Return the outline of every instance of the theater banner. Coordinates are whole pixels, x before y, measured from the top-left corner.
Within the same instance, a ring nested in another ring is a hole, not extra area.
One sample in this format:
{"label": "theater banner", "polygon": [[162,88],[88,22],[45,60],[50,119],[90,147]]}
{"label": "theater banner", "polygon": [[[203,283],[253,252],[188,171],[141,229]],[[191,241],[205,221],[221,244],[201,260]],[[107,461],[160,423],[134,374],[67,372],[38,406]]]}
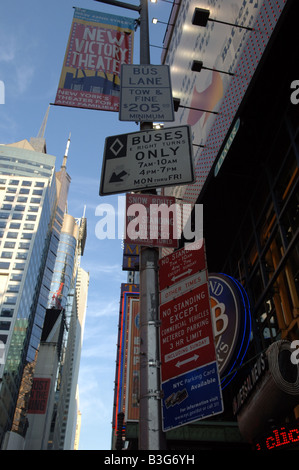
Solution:
{"label": "theater banner", "polygon": [[79,8],[75,8],[74,15],[55,101],[56,105],[111,111],[118,111],[120,98],[120,78],[121,64],[131,64],[133,55],[134,19]]}

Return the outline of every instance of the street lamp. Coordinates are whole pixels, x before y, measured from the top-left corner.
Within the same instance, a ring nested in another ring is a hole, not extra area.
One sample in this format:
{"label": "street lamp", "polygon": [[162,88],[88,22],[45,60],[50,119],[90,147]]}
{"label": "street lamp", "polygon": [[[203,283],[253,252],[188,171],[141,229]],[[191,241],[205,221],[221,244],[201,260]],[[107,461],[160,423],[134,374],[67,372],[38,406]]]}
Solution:
{"label": "street lamp", "polygon": [[152,21],[153,24],[155,24],[159,23],[164,24],[170,26],[175,26],[172,24],[161,21],[156,18],[153,18]]}
{"label": "street lamp", "polygon": [[216,69],[203,66],[203,62],[201,61],[194,60],[192,63],[191,68],[191,70],[197,72],[201,72],[202,69],[210,70],[214,71],[213,70],[217,71],[221,73],[227,74],[233,76],[234,76],[234,73],[224,71]]}

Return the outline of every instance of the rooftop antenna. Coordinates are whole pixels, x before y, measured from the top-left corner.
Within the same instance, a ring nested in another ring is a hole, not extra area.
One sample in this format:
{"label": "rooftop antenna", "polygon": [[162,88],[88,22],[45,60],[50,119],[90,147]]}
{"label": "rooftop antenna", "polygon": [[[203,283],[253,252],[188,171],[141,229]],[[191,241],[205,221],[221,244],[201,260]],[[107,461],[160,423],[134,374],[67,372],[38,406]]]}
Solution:
{"label": "rooftop antenna", "polygon": [[70,132],[66,147],[65,154],[63,159],[63,163],[62,164],[61,169],[66,168],[66,165],[68,154],[70,143],[71,134]]}

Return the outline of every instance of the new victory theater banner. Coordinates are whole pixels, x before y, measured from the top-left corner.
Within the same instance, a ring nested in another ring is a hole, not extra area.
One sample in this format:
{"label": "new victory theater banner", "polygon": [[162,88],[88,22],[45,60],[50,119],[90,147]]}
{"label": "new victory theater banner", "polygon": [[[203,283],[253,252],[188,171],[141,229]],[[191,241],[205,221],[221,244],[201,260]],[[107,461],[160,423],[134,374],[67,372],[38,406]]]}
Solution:
{"label": "new victory theater banner", "polygon": [[134,19],[83,9],[75,8],[74,15],[55,101],[56,105],[111,111],[118,111],[120,98],[120,78],[121,64],[131,64],[133,53],[134,27]]}

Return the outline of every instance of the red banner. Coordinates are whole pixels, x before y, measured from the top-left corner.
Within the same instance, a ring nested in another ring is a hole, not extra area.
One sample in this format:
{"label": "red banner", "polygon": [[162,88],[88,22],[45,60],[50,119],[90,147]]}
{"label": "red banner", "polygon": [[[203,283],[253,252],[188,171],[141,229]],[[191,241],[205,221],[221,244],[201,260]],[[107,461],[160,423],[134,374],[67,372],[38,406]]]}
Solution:
{"label": "red banner", "polygon": [[28,409],[28,413],[35,414],[45,414],[46,411],[49,392],[51,379],[49,378],[34,378],[29,401]]}

